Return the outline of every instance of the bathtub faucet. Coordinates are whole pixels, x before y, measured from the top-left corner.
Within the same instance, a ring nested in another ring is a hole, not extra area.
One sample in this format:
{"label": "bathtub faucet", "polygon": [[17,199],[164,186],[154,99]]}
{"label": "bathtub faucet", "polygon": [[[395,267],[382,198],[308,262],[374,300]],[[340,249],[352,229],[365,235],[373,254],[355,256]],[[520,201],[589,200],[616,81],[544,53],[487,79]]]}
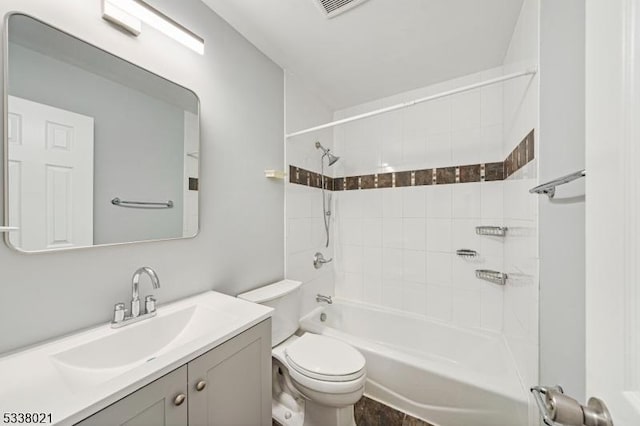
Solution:
{"label": "bathtub faucet", "polygon": [[316,299],[317,302],[319,303],[324,302],[328,304],[332,304],[333,303],[332,298],[331,296],[327,296],[319,294],[317,294]]}

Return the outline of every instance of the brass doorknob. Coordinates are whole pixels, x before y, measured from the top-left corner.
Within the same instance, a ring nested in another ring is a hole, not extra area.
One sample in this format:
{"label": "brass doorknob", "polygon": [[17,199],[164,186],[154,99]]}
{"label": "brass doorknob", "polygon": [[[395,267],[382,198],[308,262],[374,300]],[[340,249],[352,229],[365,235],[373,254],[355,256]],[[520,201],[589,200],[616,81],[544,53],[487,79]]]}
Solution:
{"label": "brass doorknob", "polygon": [[179,406],[185,401],[186,397],[184,394],[178,394],[174,399],[174,405]]}
{"label": "brass doorknob", "polygon": [[207,384],[208,383],[204,380],[200,380],[196,385],[196,389],[197,391],[201,391],[204,390]]}

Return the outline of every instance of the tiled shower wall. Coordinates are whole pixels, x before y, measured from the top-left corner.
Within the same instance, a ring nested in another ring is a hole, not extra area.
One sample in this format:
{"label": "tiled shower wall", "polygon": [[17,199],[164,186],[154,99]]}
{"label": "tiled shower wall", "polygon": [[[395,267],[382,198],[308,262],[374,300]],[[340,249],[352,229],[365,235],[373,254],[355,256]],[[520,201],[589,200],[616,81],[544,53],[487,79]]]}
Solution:
{"label": "tiled shower wall", "polygon": [[[502,331],[504,288],[476,279],[474,269],[502,269],[504,239],[494,237],[482,237],[475,234],[475,225],[503,225],[503,181],[485,182],[347,191],[337,193],[336,260],[336,294],[342,297],[404,311],[467,327]],[[334,130],[336,154],[343,156],[336,177],[503,161],[505,157],[503,138],[503,87],[495,85],[346,125]],[[337,112],[335,119],[473,83],[502,74],[501,68],[488,71]],[[468,261],[455,255],[455,251],[462,248],[476,250],[481,256]]]}
{"label": "tiled shower wall", "polygon": [[[313,266],[313,256],[315,252],[322,252],[326,259],[333,257],[333,242],[326,248],[322,212],[321,189],[288,183],[290,179],[286,179],[285,188],[286,207],[285,211],[286,253],[286,278],[303,281],[302,312],[307,313],[316,306],[315,295],[319,293],[329,295],[334,294],[334,266],[331,262],[317,271]],[[286,128],[288,133],[332,120],[332,110],[327,107],[296,78],[287,73],[286,78]],[[285,140],[286,164],[294,164],[319,174],[321,152],[314,147],[317,139],[327,148],[333,148],[333,131],[331,129]]]}

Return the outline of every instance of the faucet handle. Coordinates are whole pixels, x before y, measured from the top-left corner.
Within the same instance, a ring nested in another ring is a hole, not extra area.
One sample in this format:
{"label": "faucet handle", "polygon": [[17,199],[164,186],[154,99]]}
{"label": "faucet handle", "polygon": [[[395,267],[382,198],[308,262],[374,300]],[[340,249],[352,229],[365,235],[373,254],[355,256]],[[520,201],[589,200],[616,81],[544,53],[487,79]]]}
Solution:
{"label": "faucet handle", "polygon": [[114,306],[114,313],[112,323],[116,324],[121,322],[124,321],[126,314],[127,310],[124,303],[116,303]]}
{"label": "faucet handle", "polygon": [[145,297],[145,309],[147,314],[152,313],[156,311],[156,299],[151,295],[149,295]]}

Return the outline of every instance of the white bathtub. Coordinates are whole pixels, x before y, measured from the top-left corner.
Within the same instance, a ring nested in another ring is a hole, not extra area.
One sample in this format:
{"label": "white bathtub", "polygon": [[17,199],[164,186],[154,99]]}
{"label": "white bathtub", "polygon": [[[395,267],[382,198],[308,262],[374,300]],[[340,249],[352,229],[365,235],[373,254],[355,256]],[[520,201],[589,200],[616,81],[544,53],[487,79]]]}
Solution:
{"label": "white bathtub", "polygon": [[[527,425],[528,413],[527,396],[522,386],[513,360],[503,338],[499,334],[470,331],[394,311],[338,300],[332,305],[316,309],[300,321],[302,330],[334,337],[349,343],[361,351],[366,359],[367,377],[365,395],[438,426],[514,426]],[[321,313],[327,314],[324,323],[320,318]]]}

